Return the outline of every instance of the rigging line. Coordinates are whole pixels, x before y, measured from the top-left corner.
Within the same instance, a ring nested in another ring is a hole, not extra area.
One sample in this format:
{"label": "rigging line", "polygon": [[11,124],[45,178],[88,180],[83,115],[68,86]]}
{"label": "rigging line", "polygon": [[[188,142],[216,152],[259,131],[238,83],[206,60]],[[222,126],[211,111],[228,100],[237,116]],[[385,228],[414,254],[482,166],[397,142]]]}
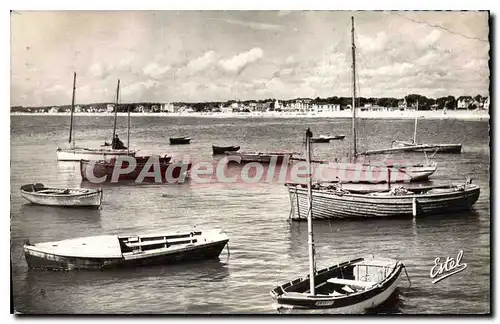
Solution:
{"label": "rigging line", "polygon": [[482,42],[489,43],[489,40],[485,40],[477,37],[470,36],[457,32],[451,30],[444,27],[440,25],[434,24],[424,21],[422,21],[404,16],[396,12],[388,11],[388,13],[396,15],[404,19],[420,24],[426,25],[433,28],[437,28],[443,30],[452,34],[458,35],[468,39],[481,41]]}
{"label": "rigging line", "polygon": [[[337,53],[339,49],[341,44],[343,43],[346,36],[348,33],[349,23],[350,22],[346,23],[343,29],[340,29],[342,33],[341,32],[341,37],[337,45],[334,49],[333,53],[335,54]],[[334,85],[336,85],[338,81],[339,75],[338,73],[335,73]],[[323,75],[321,82],[322,83],[323,83],[327,73],[325,72]],[[328,60],[328,65],[331,66],[331,57],[329,62]],[[342,55],[342,58],[345,62],[345,58],[344,55]]]}

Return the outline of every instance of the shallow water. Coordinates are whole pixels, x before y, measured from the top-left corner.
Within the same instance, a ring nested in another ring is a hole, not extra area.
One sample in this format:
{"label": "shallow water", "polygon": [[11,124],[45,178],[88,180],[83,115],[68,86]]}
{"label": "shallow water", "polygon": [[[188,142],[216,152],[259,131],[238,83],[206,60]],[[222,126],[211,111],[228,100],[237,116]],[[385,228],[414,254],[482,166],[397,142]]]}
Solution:
{"label": "shallow water", "polygon": [[[285,187],[279,183],[235,184],[200,184],[192,181],[181,185],[105,185],[103,208],[97,211],[62,209],[30,205],[20,197],[19,189],[22,184],[38,182],[53,186],[82,186],[78,165],[70,162],[56,162],[55,148],[66,145],[69,126],[66,116],[11,116],[11,256],[15,308],[24,313],[275,313],[269,291],[279,284],[308,272],[307,223],[289,223],[289,202]],[[489,172],[490,162],[488,121],[419,120],[419,142],[463,143],[463,154],[435,155],[438,169],[431,179],[435,183],[463,182],[467,176],[482,188],[480,198],[471,211],[421,218],[355,221],[319,221],[314,223],[318,268],[348,257],[372,254],[399,259],[406,263],[412,286],[408,288],[404,277],[400,286],[396,313],[490,313],[490,201]],[[111,233],[136,233],[161,229],[188,229],[223,228],[230,236],[229,253],[224,250],[219,260],[194,264],[100,272],[48,272],[28,270],[22,251],[23,239],[37,242]],[[176,117],[138,117],[132,117],[131,147],[141,149],[142,153],[168,153],[178,156],[188,155],[198,160],[212,161],[211,145],[241,145],[241,151],[267,151],[288,150],[301,153],[304,131],[308,126],[317,134],[346,134],[346,140],[314,145],[314,158],[323,159],[343,157],[350,151],[350,119],[305,119],[239,118],[231,119]],[[361,150],[388,147],[393,139],[403,140],[413,138],[413,120],[360,120],[358,137]],[[98,146],[111,138],[112,116],[97,116],[76,118],[77,145]],[[466,270],[434,284],[428,274],[436,257],[455,257],[460,249],[464,251],[462,262],[468,265]],[[384,158],[395,160],[426,161],[422,153],[407,153]],[[191,145],[168,146],[168,137],[192,136]],[[118,125],[120,138],[126,143],[126,118],[120,118]]]}

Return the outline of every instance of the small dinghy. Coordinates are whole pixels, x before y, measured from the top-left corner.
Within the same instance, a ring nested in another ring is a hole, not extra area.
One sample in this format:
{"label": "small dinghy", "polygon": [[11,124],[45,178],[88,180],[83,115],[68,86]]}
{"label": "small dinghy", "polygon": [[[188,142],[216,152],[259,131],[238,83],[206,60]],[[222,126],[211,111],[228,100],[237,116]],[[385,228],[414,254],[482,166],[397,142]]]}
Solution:
{"label": "small dinghy", "polygon": [[376,307],[382,304],[391,296],[398,285],[402,272],[405,267],[401,261],[385,258],[359,258],[340,263],[314,272],[314,292],[311,293],[309,276],[292,280],[273,289],[270,294],[275,301],[275,306],[279,312],[309,310],[318,310],[326,313],[351,314],[364,314],[368,309]]}
{"label": "small dinghy", "polygon": [[276,164],[288,164],[292,158],[295,153],[293,152],[225,152],[226,155],[231,156],[235,158],[239,158],[241,163],[257,162],[269,164],[274,160]]}
{"label": "small dinghy", "polygon": [[179,137],[175,138],[169,138],[170,144],[171,145],[189,144],[191,140],[191,138],[189,137]]}
{"label": "small dinghy", "polygon": [[40,183],[30,184],[21,186],[21,196],[30,202],[34,204],[51,206],[74,207],[84,207],[99,208],[101,205],[103,192],[102,189],[70,188],[49,188]]}
{"label": "small dinghy", "polygon": [[240,146],[218,146],[212,145],[213,155],[216,155],[223,154],[226,152],[235,152],[239,150],[240,148]]}
{"label": "small dinghy", "polygon": [[24,245],[25,257],[29,268],[49,270],[73,270],[77,269],[100,270],[114,268],[131,267],[167,264],[218,258],[229,239],[224,231],[218,230],[211,231],[191,231],[171,233],[163,233],[140,235],[106,235],[71,239],[59,241],[31,244],[27,241]]}
{"label": "small dinghy", "polygon": [[[313,210],[312,181],[310,175],[308,181],[308,203],[307,207],[309,268],[308,276],[292,280],[273,289],[270,293],[275,302],[275,306],[279,312],[295,310],[310,312],[317,310],[321,312],[328,312],[346,314],[364,314],[368,309],[376,307],[383,303],[391,296],[398,285],[400,277],[405,266],[401,261],[385,258],[357,258],[316,271],[313,219],[314,208]],[[311,174],[311,140],[312,134],[308,128],[306,135],[306,156],[308,169],[306,174]]]}

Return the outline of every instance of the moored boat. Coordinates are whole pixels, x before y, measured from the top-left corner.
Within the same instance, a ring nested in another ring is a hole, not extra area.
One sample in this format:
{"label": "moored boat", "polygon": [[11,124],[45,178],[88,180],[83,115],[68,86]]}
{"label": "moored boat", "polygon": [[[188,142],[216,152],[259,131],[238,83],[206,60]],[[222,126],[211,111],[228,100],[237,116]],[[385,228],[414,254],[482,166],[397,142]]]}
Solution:
{"label": "moored boat", "polygon": [[[193,164],[189,163],[177,162],[171,162],[171,156],[163,157],[136,157],[135,168],[128,170],[129,166],[128,161],[123,160],[118,164],[116,159],[96,161],[80,160],[80,173],[83,181],[92,181],[96,178],[103,178],[103,182],[107,182],[131,180],[138,180],[146,182],[152,182],[173,183],[182,182]],[[116,171],[116,177],[112,177]]]}
{"label": "moored boat", "polygon": [[[390,148],[382,149],[369,150],[360,154],[361,155],[368,155],[381,154],[403,152],[423,152],[446,153],[461,153],[462,148],[462,144],[451,144],[447,143],[443,144],[423,144],[417,142],[417,125],[418,117],[415,118],[414,134],[412,142],[404,141],[393,140],[392,144]],[[394,148],[394,143],[398,145]],[[417,110],[418,108],[418,100],[417,102]]]}
{"label": "moored boat", "polygon": [[398,144],[403,147],[409,147],[413,148],[413,151],[426,152],[431,152],[436,151],[439,153],[461,153],[462,148],[462,144],[414,144],[409,142],[399,141],[395,141],[396,144]]}
{"label": "moored boat", "polygon": [[278,164],[284,164],[289,163],[295,153],[291,152],[225,152],[226,155],[237,158],[241,163],[258,162],[267,164],[273,161]]}
{"label": "moored boat", "polygon": [[[312,187],[313,211],[314,219],[364,218],[405,216],[409,217],[421,215],[442,214],[469,209],[478,200],[480,193],[480,187],[467,182],[465,184],[459,185],[440,186],[436,188],[415,188],[407,189],[403,187],[396,187],[390,190],[375,192],[360,193],[344,189],[338,184],[317,184]],[[305,220],[307,216],[307,190],[302,184],[288,184],[287,185],[292,210],[291,219],[296,220]]]}
{"label": "moored boat", "polygon": [[239,150],[240,148],[240,146],[218,146],[212,145],[213,155],[216,155],[223,154],[226,152],[235,152]]}
{"label": "moored boat", "polygon": [[71,188],[60,188],[46,187],[40,183],[30,184],[21,186],[21,196],[30,202],[34,204],[50,206],[75,207],[99,208],[101,206],[103,193],[101,189]]}
{"label": "moored boat", "polygon": [[135,235],[107,235],[77,238],[58,241],[33,244],[26,242],[24,246],[25,257],[29,268],[49,270],[100,270],[114,268],[172,264],[176,263],[218,258],[223,249],[229,240],[225,232],[218,230],[210,231],[190,231],[173,233],[169,232],[155,234]]}
{"label": "moored boat", "polygon": [[[332,162],[320,160],[313,160],[314,169],[319,170],[312,173],[316,175],[316,181],[325,182],[358,183],[383,183],[414,182],[427,180],[437,169],[437,163],[430,163],[426,165],[420,164],[412,164],[406,165],[402,164],[380,163],[368,163]],[[293,157],[292,160],[297,161],[305,161],[304,158]]]}
{"label": "moored boat", "polygon": [[135,156],[136,151],[124,149],[120,150],[109,148],[81,148],[75,147],[73,148],[68,148],[64,149],[58,148],[56,152],[58,161],[69,161],[92,160],[104,160],[115,159],[122,156]]}
{"label": "moored boat", "polygon": [[362,257],[339,263],[314,272],[314,279],[315,289],[314,293],[310,293],[310,275],[291,280],[274,288],[270,293],[275,302],[276,309],[282,313],[290,312],[295,313],[305,312],[310,313],[316,312],[321,313],[346,314],[363,314],[368,310],[382,304],[393,294],[399,283],[405,266],[403,262],[388,258],[369,258]]}
{"label": "moored boat", "polygon": [[191,138],[189,137],[177,137],[175,138],[169,138],[170,144],[170,145],[174,145],[189,144],[191,140]]}
{"label": "moored boat", "polygon": [[312,138],[311,141],[314,143],[328,143],[330,142],[330,138],[328,137],[323,136],[319,136],[319,137]]}
{"label": "moored boat", "polygon": [[[118,98],[120,81],[118,80],[116,103],[114,119],[113,138],[112,144],[105,142],[105,145],[98,148],[91,148],[77,147],[75,143],[73,114],[74,112],[74,106],[76,86],[76,73],[74,73],[72,103],[70,117],[69,143],[71,147],[67,148],[57,148],[56,152],[57,160],[60,161],[79,161],[83,159],[86,160],[103,160],[115,158],[122,156],[135,156],[136,152],[135,150],[130,150],[123,145],[116,135],[116,122],[118,106]],[[130,114],[129,116],[129,133],[130,131]],[[122,144],[121,147],[115,145],[118,143]],[[111,144],[111,148],[107,146]]]}

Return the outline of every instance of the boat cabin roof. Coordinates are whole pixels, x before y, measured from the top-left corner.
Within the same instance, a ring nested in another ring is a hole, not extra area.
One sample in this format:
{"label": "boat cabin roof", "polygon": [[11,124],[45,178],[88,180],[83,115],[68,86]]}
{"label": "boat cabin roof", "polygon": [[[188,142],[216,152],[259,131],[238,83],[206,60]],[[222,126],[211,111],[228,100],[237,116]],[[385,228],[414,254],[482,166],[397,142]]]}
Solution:
{"label": "boat cabin roof", "polygon": [[30,246],[31,249],[47,253],[63,256],[87,258],[118,258],[122,257],[122,253],[117,235],[103,235],[99,236],[86,237],[49,242],[39,243]]}

